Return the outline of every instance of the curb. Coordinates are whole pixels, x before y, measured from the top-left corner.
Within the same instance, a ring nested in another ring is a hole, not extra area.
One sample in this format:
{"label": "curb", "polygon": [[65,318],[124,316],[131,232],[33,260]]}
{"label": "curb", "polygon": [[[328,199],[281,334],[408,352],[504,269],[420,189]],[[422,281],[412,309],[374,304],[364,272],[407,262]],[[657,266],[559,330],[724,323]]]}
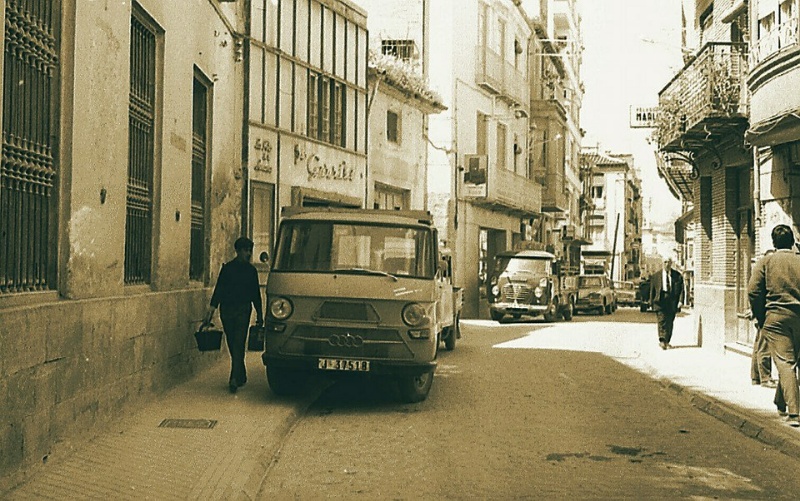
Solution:
{"label": "curb", "polygon": [[668,379],[658,379],[661,386],[672,391],[689,401],[692,406],[728,425],[750,438],[757,440],[793,458],[800,458],[800,432],[792,429],[785,429],[781,426],[753,416],[736,406],[682,386]]}

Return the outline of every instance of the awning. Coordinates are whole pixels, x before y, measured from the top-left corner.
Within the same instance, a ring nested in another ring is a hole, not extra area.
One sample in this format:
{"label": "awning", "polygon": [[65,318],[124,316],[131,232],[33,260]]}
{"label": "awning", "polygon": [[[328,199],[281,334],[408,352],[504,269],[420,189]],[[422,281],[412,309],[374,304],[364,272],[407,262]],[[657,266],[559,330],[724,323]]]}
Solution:
{"label": "awning", "polygon": [[750,144],[756,146],[771,146],[794,141],[800,139],[800,109],[795,111],[779,115],[752,125],[745,133],[745,140]]}
{"label": "awning", "polygon": [[692,208],[687,211],[678,218],[676,220],[674,224],[675,228],[675,239],[677,243],[681,244],[685,244],[685,236],[686,228],[692,220],[694,216],[694,209]]}

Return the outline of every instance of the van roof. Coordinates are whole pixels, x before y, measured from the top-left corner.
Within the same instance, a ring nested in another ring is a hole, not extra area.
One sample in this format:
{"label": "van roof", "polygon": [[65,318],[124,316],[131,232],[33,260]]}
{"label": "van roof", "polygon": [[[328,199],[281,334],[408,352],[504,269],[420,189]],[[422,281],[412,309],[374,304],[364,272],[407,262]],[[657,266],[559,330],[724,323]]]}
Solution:
{"label": "van roof", "polygon": [[521,250],[519,251],[503,251],[496,254],[496,257],[513,258],[536,259],[555,259],[555,256],[551,253],[545,251],[533,250]]}
{"label": "van roof", "polygon": [[396,210],[326,207],[298,207],[292,206],[282,208],[282,218],[287,219],[345,221],[372,222],[406,224],[420,224],[433,227],[433,217],[429,211],[415,210]]}

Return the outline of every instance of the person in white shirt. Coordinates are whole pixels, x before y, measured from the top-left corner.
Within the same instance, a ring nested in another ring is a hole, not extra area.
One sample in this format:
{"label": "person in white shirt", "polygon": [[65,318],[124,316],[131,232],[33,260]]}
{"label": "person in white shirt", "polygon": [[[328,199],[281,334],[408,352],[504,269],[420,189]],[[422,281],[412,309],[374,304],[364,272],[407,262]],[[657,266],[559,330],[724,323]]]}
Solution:
{"label": "person in white shirt", "polygon": [[671,258],[665,258],[662,271],[652,274],[650,281],[650,303],[657,315],[658,337],[660,347],[665,350],[669,348],[673,332],[674,318],[679,310],[684,297],[684,286],[682,274],[672,268],[673,262]]}

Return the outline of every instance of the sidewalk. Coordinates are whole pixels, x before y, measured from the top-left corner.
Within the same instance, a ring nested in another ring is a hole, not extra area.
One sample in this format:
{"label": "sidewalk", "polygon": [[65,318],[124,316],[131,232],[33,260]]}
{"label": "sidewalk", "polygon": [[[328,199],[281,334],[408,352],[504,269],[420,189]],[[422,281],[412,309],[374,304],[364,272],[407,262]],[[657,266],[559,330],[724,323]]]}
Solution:
{"label": "sidewalk", "polygon": [[[212,368],[161,396],[146,403],[133,414],[120,420],[87,443],[77,443],[74,451],[61,444],[47,463],[29,470],[28,481],[13,491],[0,495],[4,499],[254,499],[261,485],[262,479],[282,440],[317,395],[312,393],[301,400],[275,398],[268,389],[259,354],[251,352],[247,354],[249,381],[235,396],[227,392],[228,358],[224,357]],[[749,376],[750,358],[740,354],[715,352],[697,347],[694,335],[694,315],[690,312],[677,318],[672,350],[660,350],[655,339],[655,325],[605,321],[583,323],[585,332],[577,333],[574,328],[579,323],[559,323],[534,331],[529,336],[500,345],[506,347],[579,350],[601,352],[659,381],[667,391],[674,391],[699,409],[734,427],[744,434],[794,457],[800,457],[800,430],[792,428],[777,413],[772,402],[774,390],[751,385]],[[165,419],[185,420],[181,429],[160,426]],[[264,405],[259,421],[252,418],[254,404]]]}
{"label": "sidewalk", "polygon": [[[246,360],[249,378],[248,383],[232,396],[228,391],[229,360],[226,355],[210,369],[189,381],[146,403],[132,415],[124,418],[87,443],[77,443],[72,453],[63,445],[57,448],[63,452],[53,454],[46,465],[37,466],[25,473],[28,481],[9,493],[0,493],[1,499],[202,499],[207,500],[254,499],[268,465],[277,451],[273,450],[290,430],[295,420],[318,395],[311,394],[301,399],[283,400],[273,396],[268,389],[259,353],[248,352]],[[252,418],[254,402],[263,404],[264,412],[259,421]],[[160,427],[165,419],[179,420],[184,427]]]}

